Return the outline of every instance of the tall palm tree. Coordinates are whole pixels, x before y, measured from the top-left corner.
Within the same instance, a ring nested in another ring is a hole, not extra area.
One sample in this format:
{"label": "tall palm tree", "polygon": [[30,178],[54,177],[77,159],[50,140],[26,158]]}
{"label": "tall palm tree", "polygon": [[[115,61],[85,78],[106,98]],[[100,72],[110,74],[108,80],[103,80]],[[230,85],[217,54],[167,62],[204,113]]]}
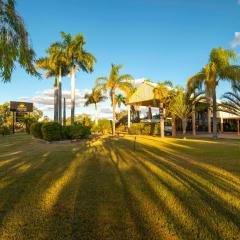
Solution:
{"label": "tall palm tree", "polygon": [[132,81],[133,83],[133,78],[132,76],[128,74],[124,74],[120,75],[119,72],[123,67],[122,65],[118,65],[112,64],[111,70],[109,76],[110,77],[101,77],[97,79],[97,85],[102,86],[104,90],[105,89],[110,91],[109,92],[112,104],[113,112],[113,118],[112,122],[113,130],[113,135],[115,135],[115,131],[116,113],[116,107],[117,103],[116,98],[116,92],[119,91],[125,93],[127,98],[128,98],[131,93],[132,93],[134,88],[133,89]]}
{"label": "tall palm tree", "polygon": [[95,125],[98,126],[98,111],[97,104],[104,101],[106,98],[107,97],[103,95],[103,90],[99,88],[96,87],[92,89],[91,93],[86,93],[84,97],[86,99],[85,103],[85,107],[86,106],[93,104],[94,104],[95,108]]}
{"label": "tall palm tree", "polygon": [[59,52],[60,51],[58,45],[58,43],[53,43],[46,51],[48,55],[47,57],[41,58],[36,61],[38,68],[42,69],[46,71],[46,78],[55,77],[54,88],[54,121],[57,122],[61,123],[62,122],[61,113],[59,106],[59,102],[61,102],[61,94],[59,94],[59,78],[61,81],[61,76],[66,74],[68,73],[68,69],[66,63],[63,58]]}
{"label": "tall palm tree", "polygon": [[196,88],[201,87],[204,83],[205,87],[205,90],[207,97],[212,98],[213,123],[213,137],[217,139],[217,105],[216,92],[216,88],[219,82],[225,80],[229,81],[233,85],[238,85],[240,81],[240,66],[234,65],[231,64],[231,60],[235,61],[237,60],[237,56],[235,52],[231,50],[220,48],[215,48],[210,52],[209,62],[200,72],[191,77],[187,81],[187,87],[190,91]]}
{"label": "tall palm tree", "polygon": [[53,63],[54,63],[56,70],[57,72],[58,70],[58,90],[57,88],[58,94],[58,99],[57,103],[58,105],[58,122],[62,124],[62,76],[66,76],[68,74],[69,70],[67,65],[66,58],[64,51],[63,44],[58,42],[54,42],[50,47],[48,51],[49,54]]}
{"label": "tall palm tree", "polygon": [[81,70],[88,73],[93,71],[93,67],[95,62],[96,62],[96,58],[91,54],[84,49],[84,47],[86,43],[82,34],[78,34],[74,37],[73,37],[69,34],[67,34],[63,32],[61,32],[61,36],[63,41],[62,44],[62,48],[64,49],[64,53],[66,58],[67,65],[68,65],[70,69],[71,81],[71,125],[75,124],[74,123],[75,107],[75,87],[76,83],[75,76],[77,70]]}
{"label": "tall palm tree", "polygon": [[30,46],[28,38],[28,34],[25,28],[24,23],[21,17],[16,13],[15,4],[15,0],[0,0],[0,20],[1,24],[0,33],[0,74],[2,82],[7,82],[11,81],[12,70],[13,71],[15,67],[15,62],[18,62],[26,71],[28,74],[36,76],[41,76],[37,72],[34,65],[35,56],[35,52]]}
{"label": "tall palm tree", "polygon": [[[171,81],[167,81],[163,82],[159,82],[153,91],[154,93],[154,98],[158,100],[160,103],[159,107],[160,109],[160,133],[161,137],[164,137],[164,115],[166,111],[167,110],[168,110],[170,103],[175,93],[174,88],[173,90],[173,85]],[[175,116],[176,115],[172,114],[172,135],[175,136],[176,136],[175,120]]]}

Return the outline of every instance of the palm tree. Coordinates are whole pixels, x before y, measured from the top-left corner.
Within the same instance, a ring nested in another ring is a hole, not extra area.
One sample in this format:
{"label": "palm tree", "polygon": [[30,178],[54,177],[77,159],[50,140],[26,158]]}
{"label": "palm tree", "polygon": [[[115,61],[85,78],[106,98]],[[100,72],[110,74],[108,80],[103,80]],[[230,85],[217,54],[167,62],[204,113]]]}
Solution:
{"label": "palm tree", "polygon": [[98,126],[98,111],[97,104],[104,101],[106,98],[107,97],[103,95],[103,90],[99,88],[96,87],[92,89],[91,93],[86,93],[84,97],[86,99],[85,106],[87,106],[93,104],[94,104],[95,108],[95,125]]}
{"label": "palm tree", "polygon": [[[160,133],[161,137],[164,137],[164,117],[166,110],[168,110],[170,103],[175,93],[174,88],[173,90],[173,85],[171,81],[167,81],[163,82],[159,82],[157,86],[155,87],[153,91],[154,93],[154,98],[160,102],[159,108],[160,110]],[[175,120],[175,116],[176,115],[172,114],[172,135],[175,136],[176,136]]]}
{"label": "palm tree", "polygon": [[36,61],[38,68],[42,69],[46,71],[46,78],[55,77],[54,88],[54,121],[57,122],[61,123],[62,120],[60,116],[61,112],[59,106],[59,102],[61,102],[61,92],[59,95],[59,80],[61,80],[61,76],[66,74],[68,73],[68,69],[66,64],[64,61],[63,56],[58,52],[60,51],[58,45],[58,43],[53,43],[46,51],[48,55],[47,57],[41,58]]}
{"label": "palm tree", "polygon": [[35,76],[41,76],[37,72],[34,65],[35,55],[34,50],[30,47],[28,38],[28,34],[25,28],[22,18],[16,13],[15,6],[15,0],[2,0],[0,3],[0,16],[1,22],[0,37],[0,74],[3,82],[7,82],[11,81],[12,70],[13,71],[15,67],[15,62],[17,62],[25,69],[28,74]]}
{"label": "palm tree", "polygon": [[183,134],[184,136],[186,134],[187,120],[192,114],[194,111],[195,113],[195,107],[198,102],[205,98],[202,93],[203,92],[200,92],[194,95],[190,94],[189,93],[189,92],[184,91],[184,89],[180,87],[176,87],[176,91],[175,95],[171,100],[169,104],[169,111],[177,117],[181,119],[182,120],[182,124]]}
{"label": "palm tree", "polygon": [[126,94],[127,99],[133,91],[133,87],[132,82],[133,82],[133,78],[132,76],[128,74],[124,74],[120,75],[119,72],[123,67],[122,65],[118,65],[112,64],[111,73],[110,71],[109,77],[101,77],[97,79],[97,85],[103,87],[103,89],[109,90],[109,92],[112,104],[113,112],[113,118],[112,122],[113,130],[113,135],[115,135],[115,131],[116,113],[116,107],[117,103],[116,98],[116,91],[120,91]]}
{"label": "palm tree", "polygon": [[216,87],[220,81],[225,80],[229,81],[232,85],[238,85],[240,80],[240,66],[234,65],[231,64],[231,60],[235,61],[237,60],[237,56],[235,52],[231,50],[220,48],[216,48],[211,51],[210,55],[209,62],[201,71],[193,76],[187,80],[187,86],[188,90],[193,91],[193,89],[201,87],[204,83],[205,87],[206,96],[212,99],[213,123],[213,137],[217,139],[217,110]]}
{"label": "palm tree", "polygon": [[116,94],[116,104],[118,107],[119,108],[120,108],[122,104],[126,105],[126,97],[120,93],[118,94]]}
{"label": "palm tree", "polygon": [[[220,105],[220,107],[221,111],[229,113],[237,116],[240,117],[240,86],[234,86],[234,91],[232,92],[227,92],[222,96],[223,100]],[[240,127],[240,119],[238,119],[237,122],[238,129],[237,130],[239,135]]]}
{"label": "palm tree", "polygon": [[76,86],[75,74],[77,70],[81,70],[88,73],[93,71],[93,67],[95,62],[96,62],[96,58],[91,54],[84,49],[85,43],[84,37],[82,34],[78,34],[74,37],[73,37],[69,34],[67,34],[63,32],[61,32],[61,36],[63,40],[62,45],[66,59],[67,64],[70,69],[71,81],[71,125],[75,124],[74,123],[75,107],[75,84]]}
{"label": "palm tree", "polygon": [[58,71],[58,89],[57,87],[58,95],[58,99],[57,103],[58,107],[58,121],[61,125],[62,123],[62,76],[66,76],[68,73],[69,72],[66,60],[66,55],[65,57],[63,46],[61,43],[55,42],[50,47],[48,51],[51,58],[52,58],[52,62],[53,62],[56,68],[56,71]]}
{"label": "palm tree", "polygon": [[226,92],[222,97],[223,100],[220,105],[220,109],[225,112],[235,115],[240,117],[240,86],[235,86],[233,92]]}

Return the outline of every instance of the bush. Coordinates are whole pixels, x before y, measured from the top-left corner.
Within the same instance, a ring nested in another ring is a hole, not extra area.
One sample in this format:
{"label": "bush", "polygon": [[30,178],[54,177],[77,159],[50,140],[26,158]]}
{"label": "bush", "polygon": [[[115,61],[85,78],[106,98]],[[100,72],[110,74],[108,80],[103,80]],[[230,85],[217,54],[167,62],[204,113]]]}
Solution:
{"label": "bush", "polygon": [[120,125],[116,127],[116,131],[123,132],[127,131],[127,127],[124,125]]}
{"label": "bush", "polygon": [[10,135],[11,133],[11,131],[9,127],[5,126],[1,126],[0,129],[0,134],[4,136],[5,135]]}
{"label": "bush", "polygon": [[35,122],[37,123],[33,123],[30,128],[30,132],[35,138],[39,138],[41,139],[43,138],[42,134],[42,130],[41,130],[43,123],[39,122]]}
{"label": "bush", "polygon": [[69,131],[70,135],[70,138],[73,139],[79,139],[84,138],[90,135],[91,133],[91,131],[89,127],[84,126],[81,124],[77,124],[75,125],[70,127]]}
{"label": "bush", "polygon": [[99,119],[98,122],[98,126],[95,126],[92,128],[94,132],[100,133],[99,132],[103,134],[110,133],[112,132],[112,125],[110,120],[106,119],[102,118],[104,119]]}
{"label": "bush", "polygon": [[89,127],[84,126],[81,124],[77,124],[73,126],[62,126],[62,138],[65,139],[79,139],[84,138],[90,135],[91,133],[91,131]]}
{"label": "bush", "polygon": [[160,130],[160,125],[156,123],[132,123],[130,128],[129,130],[129,134],[140,135],[155,135],[159,134]]}
{"label": "bush", "polygon": [[62,127],[59,123],[53,122],[52,122],[43,123],[43,124],[41,128],[43,139],[47,141],[57,141],[62,139]]}
{"label": "bush", "polygon": [[62,139],[67,139],[65,140],[70,139],[71,139],[71,136],[72,126],[62,126]]}
{"label": "bush", "polygon": [[37,119],[34,117],[25,117],[24,120],[24,122],[26,126],[26,131],[29,135],[30,133],[31,126],[32,124],[37,122]]}

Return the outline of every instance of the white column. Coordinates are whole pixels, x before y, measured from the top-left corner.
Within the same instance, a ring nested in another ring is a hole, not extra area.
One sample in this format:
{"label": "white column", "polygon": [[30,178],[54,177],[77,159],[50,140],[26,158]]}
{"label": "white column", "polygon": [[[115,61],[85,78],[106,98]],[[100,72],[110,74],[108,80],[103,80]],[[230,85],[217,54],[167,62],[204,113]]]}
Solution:
{"label": "white column", "polygon": [[220,129],[222,134],[224,131],[223,119],[221,115],[221,117],[220,128],[222,129]]}
{"label": "white column", "polygon": [[127,109],[128,111],[128,128],[130,128],[131,124],[131,118],[130,111],[131,107],[129,104]]}

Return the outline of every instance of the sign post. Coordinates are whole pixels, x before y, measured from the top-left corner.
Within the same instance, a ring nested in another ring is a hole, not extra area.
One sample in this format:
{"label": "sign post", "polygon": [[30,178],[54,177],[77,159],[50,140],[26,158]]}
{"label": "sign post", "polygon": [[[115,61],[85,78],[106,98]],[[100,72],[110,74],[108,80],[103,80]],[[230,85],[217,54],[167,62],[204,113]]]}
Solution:
{"label": "sign post", "polygon": [[10,111],[14,112],[13,113],[13,120],[12,127],[13,135],[15,132],[15,121],[21,121],[24,117],[24,115],[28,113],[33,112],[33,103],[26,102],[22,102],[10,101]]}

